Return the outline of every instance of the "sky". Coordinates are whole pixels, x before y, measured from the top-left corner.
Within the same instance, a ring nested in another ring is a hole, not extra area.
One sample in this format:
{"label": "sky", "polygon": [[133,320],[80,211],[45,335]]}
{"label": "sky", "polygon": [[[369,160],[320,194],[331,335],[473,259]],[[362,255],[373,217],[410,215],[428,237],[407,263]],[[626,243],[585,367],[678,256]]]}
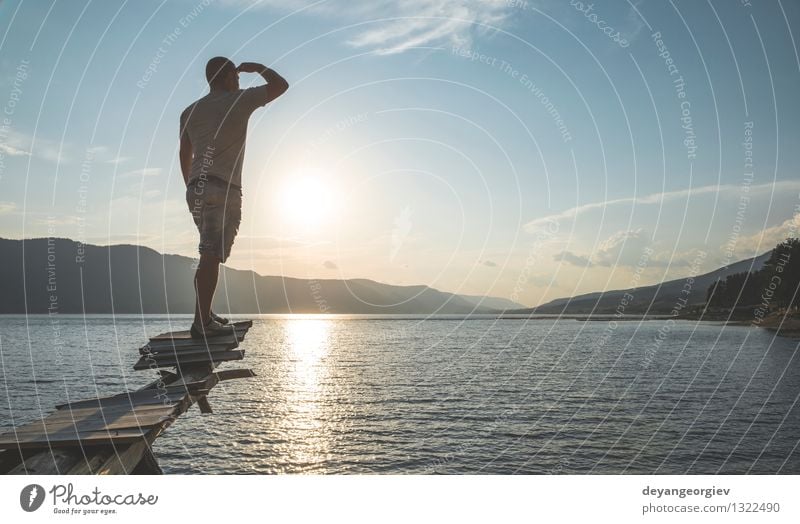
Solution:
{"label": "sky", "polygon": [[[788,0],[556,1],[476,1],[212,0],[55,2],[2,0],[0,14],[0,238],[66,237],[90,244],[141,244],[166,253],[197,256],[197,234],[186,204],[178,160],[178,116],[187,105],[206,94],[205,62],[216,55],[266,64],[290,81],[289,92],[251,117],[243,173],[243,220],[228,266],[265,274],[307,278],[367,278],[395,285],[427,285],[448,292],[505,297],[530,307],[560,297],[684,278],[763,253],[787,236],[797,236],[800,183],[798,174],[800,4]],[[241,75],[243,87],[262,83],[257,75]]]}

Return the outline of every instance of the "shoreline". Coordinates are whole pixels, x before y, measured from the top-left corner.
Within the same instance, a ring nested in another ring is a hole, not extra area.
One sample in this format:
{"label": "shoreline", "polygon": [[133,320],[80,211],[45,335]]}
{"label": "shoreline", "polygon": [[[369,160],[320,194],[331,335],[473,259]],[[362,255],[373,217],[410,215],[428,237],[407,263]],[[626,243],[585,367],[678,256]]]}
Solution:
{"label": "shoreline", "polygon": [[[741,327],[745,326],[758,327],[774,332],[778,336],[790,338],[800,338],[800,313],[789,314],[778,312],[772,313],[756,321],[752,315],[743,315],[739,312],[711,312],[693,311],[677,316],[662,314],[627,314],[621,316],[609,313],[588,314],[584,313],[576,314],[522,314],[486,313],[464,314],[353,314],[342,313],[312,314],[306,313],[249,315],[255,320],[293,320],[314,319],[318,320],[375,321],[458,321],[481,320],[571,320],[581,322],[604,322],[609,321],[624,322],[677,320],[706,322]],[[137,322],[161,320],[179,323],[191,318],[190,314],[58,314],[64,320],[105,320],[112,319],[117,322]],[[51,315],[41,314],[0,314],[0,318],[16,319],[25,318],[48,319]],[[246,315],[232,314],[229,318],[238,319]]]}

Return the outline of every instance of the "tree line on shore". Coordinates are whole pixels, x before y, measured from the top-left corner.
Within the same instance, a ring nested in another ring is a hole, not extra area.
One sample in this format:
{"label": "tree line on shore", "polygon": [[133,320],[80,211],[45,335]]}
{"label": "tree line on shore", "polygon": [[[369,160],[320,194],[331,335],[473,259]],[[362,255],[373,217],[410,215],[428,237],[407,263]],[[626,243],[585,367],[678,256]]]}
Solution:
{"label": "tree line on shore", "polygon": [[755,306],[768,310],[776,308],[797,308],[800,303],[798,288],[800,284],[800,238],[789,238],[776,246],[771,253],[769,258],[759,270],[736,273],[716,281],[708,288],[706,296],[707,307],[731,309],[740,307]]}

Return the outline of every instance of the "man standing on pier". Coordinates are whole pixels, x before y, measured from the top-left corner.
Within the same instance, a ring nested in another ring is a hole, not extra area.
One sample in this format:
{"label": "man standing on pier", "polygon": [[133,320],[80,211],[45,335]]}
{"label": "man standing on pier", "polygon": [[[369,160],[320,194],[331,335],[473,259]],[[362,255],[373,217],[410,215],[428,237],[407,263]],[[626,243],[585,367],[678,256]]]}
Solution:
{"label": "man standing on pier", "polygon": [[[207,62],[206,77],[210,87],[210,93],[187,107],[180,116],[180,165],[186,188],[186,200],[200,235],[199,249],[200,257],[194,280],[196,296],[194,320],[191,329],[192,337],[199,338],[223,335],[233,333],[233,326],[227,325],[229,321],[211,312],[211,305],[217,284],[220,263],[224,263],[228,257],[241,220],[241,176],[248,119],[253,112],[283,94],[288,88],[288,82],[272,69],[257,63],[245,62],[237,66],[227,58],[215,57]],[[256,88],[239,89],[239,73],[259,73],[267,83]]]}

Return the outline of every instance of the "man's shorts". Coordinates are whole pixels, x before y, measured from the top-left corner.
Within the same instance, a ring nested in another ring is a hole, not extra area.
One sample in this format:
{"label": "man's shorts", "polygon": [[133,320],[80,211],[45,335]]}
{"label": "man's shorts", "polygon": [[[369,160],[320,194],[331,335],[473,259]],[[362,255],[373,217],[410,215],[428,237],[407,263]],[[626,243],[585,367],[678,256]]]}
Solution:
{"label": "man's shorts", "polygon": [[200,235],[199,254],[211,254],[217,257],[221,262],[225,262],[230,254],[232,245],[240,224],[242,196],[241,189],[218,178],[210,176],[206,178],[195,178],[189,182],[186,192],[186,200]]}

